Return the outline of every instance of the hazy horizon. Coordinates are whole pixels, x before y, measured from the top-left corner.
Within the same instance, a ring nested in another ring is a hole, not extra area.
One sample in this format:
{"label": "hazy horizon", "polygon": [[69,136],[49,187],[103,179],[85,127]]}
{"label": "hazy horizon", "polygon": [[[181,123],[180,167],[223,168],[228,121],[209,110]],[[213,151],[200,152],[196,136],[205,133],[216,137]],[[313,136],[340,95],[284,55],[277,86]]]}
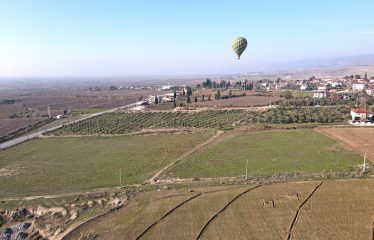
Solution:
{"label": "hazy horizon", "polygon": [[[213,75],[269,71],[286,68],[288,63],[318,59],[329,59],[374,53],[374,28],[372,24],[374,17],[370,11],[374,6],[374,2],[366,0],[353,2],[347,1],[323,1],[303,2],[291,0],[281,2],[265,1],[257,1],[250,3],[243,1],[217,2],[211,1],[188,1],[182,2],[166,1],[77,1],[69,0],[65,1],[31,2],[23,0],[3,1],[0,14],[0,77],[19,77],[30,76],[47,77],[70,76],[84,77],[129,76],[180,76]],[[239,62],[229,47],[232,38],[239,35],[246,37],[249,45]]]}

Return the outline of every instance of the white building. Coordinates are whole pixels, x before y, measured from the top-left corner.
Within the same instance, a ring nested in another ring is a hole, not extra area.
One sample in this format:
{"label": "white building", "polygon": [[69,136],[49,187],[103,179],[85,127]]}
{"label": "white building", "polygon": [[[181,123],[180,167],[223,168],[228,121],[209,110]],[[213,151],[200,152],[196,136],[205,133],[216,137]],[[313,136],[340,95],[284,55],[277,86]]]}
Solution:
{"label": "white building", "polygon": [[313,98],[318,99],[326,98],[328,96],[327,92],[316,92],[313,94]]}
{"label": "white building", "polygon": [[168,85],[161,86],[163,87],[161,89],[164,91],[176,90],[178,87],[178,86],[168,84]]}
{"label": "white building", "polygon": [[365,84],[363,83],[353,83],[352,86],[352,90],[355,91],[363,91],[365,88]]}
{"label": "white building", "polygon": [[308,85],[304,84],[303,83],[300,87],[300,91],[307,91],[308,89]]}

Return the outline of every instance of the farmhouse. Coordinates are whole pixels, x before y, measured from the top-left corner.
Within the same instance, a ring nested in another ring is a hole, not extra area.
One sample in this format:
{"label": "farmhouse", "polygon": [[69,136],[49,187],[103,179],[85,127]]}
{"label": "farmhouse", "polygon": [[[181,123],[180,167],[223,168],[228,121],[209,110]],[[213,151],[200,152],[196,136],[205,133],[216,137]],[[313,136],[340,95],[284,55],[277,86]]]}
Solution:
{"label": "farmhouse", "polygon": [[351,111],[352,122],[365,122],[372,121],[373,119],[373,113],[369,111],[365,108],[361,107],[355,107],[357,108],[352,108]]}

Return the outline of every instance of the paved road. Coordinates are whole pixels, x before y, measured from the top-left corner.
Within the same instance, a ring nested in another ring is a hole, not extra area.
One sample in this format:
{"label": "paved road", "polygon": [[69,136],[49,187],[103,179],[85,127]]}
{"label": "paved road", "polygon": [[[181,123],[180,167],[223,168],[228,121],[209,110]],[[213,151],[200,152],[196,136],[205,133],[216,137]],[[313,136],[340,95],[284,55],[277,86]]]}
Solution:
{"label": "paved road", "polygon": [[[13,146],[24,142],[37,137],[47,132],[52,131],[53,131],[62,127],[62,124],[47,129],[34,132],[5,142],[0,144],[0,150],[2,150]],[[85,120],[108,113],[127,108],[135,106],[135,103],[127,105],[121,107],[108,110],[97,113],[95,113],[85,117],[79,119],[68,123],[64,123],[64,125],[68,125],[71,124]]]}

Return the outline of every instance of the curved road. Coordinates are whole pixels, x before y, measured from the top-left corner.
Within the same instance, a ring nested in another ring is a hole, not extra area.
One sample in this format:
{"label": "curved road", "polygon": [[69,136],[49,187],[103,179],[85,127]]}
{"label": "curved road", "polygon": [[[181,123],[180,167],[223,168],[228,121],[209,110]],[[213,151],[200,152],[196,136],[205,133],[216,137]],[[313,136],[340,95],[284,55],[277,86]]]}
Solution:
{"label": "curved road", "polygon": [[[47,129],[34,132],[5,142],[0,144],[0,150],[2,150],[13,146],[24,142],[34,138],[38,137],[43,134],[50,131],[53,131],[62,127],[62,124]],[[135,102],[131,104],[116,108],[96,113],[90,115],[68,123],[63,124],[67,125],[75,123],[82,121],[108,113],[127,108],[135,106]]]}

